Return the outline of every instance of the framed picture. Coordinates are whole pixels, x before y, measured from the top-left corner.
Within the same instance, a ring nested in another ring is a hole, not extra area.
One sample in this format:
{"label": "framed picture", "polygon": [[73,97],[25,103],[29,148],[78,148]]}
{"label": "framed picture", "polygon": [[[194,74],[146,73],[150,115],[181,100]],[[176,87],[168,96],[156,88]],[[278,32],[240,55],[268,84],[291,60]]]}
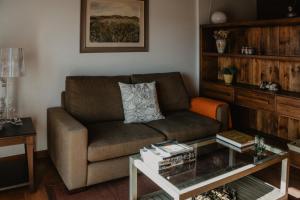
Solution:
{"label": "framed picture", "polygon": [[81,31],[80,52],[83,53],[112,52],[144,52],[148,51],[148,36],[149,4],[148,0],[81,0]]}

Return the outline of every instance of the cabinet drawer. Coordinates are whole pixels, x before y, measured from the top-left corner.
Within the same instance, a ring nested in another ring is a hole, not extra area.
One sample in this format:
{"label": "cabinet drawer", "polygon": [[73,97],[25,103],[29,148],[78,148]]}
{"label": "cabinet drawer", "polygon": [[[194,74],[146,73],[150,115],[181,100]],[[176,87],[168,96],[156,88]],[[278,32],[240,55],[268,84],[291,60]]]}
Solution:
{"label": "cabinet drawer", "polygon": [[275,111],[275,95],[256,91],[244,90],[238,89],[236,92],[236,103],[241,106],[247,107],[253,109],[265,110],[270,111]]}
{"label": "cabinet drawer", "polygon": [[278,113],[282,115],[289,116],[295,118],[300,119],[300,99],[298,99],[286,97],[277,96],[276,107]]}
{"label": "cabinet drawer", "polygon": [[234,102],[234,90],[232,87],[228,87],[226,86],[213,83],[203,83],[201,86],[201,94],[204,96],[209,97],[215,99],[217,99],[232,103]]}

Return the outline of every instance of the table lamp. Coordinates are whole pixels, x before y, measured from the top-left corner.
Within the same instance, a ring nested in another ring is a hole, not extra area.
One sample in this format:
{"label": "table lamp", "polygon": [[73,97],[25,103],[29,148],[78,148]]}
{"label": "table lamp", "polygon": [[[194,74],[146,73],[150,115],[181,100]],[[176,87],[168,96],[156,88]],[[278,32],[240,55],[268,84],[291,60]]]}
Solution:
{"label": "table lamp", "polygon": [[23,48],[0,48],[0,82],[1,86],[0,101],[0,130],[3,128],[4,124],[9,123],[16,125],[22,125],[22,122],[17,113],[17,106],[15,88],[13,87],[17,77],[23,76],[25,67],[24,65]]}

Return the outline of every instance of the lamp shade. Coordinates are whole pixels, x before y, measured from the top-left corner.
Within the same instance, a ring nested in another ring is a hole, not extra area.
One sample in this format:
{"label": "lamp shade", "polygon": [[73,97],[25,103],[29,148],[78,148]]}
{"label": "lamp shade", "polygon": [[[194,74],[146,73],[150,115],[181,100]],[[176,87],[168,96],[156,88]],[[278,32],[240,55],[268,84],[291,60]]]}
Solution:
{"label": "lamp shade", "polygon": [[25,70],[24,61],[23,49],[21,48],[0,48],[0,77],[4,77],[8,78],[13,77],[18,77],[23,75]]}

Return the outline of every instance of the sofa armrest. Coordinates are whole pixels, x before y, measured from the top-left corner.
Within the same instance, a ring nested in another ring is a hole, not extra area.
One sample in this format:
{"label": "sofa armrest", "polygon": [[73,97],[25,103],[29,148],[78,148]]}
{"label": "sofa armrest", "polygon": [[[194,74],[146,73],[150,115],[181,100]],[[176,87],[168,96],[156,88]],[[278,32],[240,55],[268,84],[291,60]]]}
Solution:
{"label": "sofa armrest", "polygon": [[85,127],[79,122],[70,115],[62,108],[57,107],[55,108],[49,108],[47,111],[47,118],[48,140],[48,148],[49,154],[52,160],[65,184],[68,189],[72,190],[84,187],[86,186],[87,178],[87,160],[88,132],[86,127]]}
{"label": "sofa armrest", "polygon": [[224,102],[211,99],[202,97],[196,97],[198,98],[193,98],[191,101],[191,106],[190,110],[201,115],[214,119],[222,123],[222,130],[226,130],[230,128],[231,128],[231,120],[230,109],[228,104]]}

